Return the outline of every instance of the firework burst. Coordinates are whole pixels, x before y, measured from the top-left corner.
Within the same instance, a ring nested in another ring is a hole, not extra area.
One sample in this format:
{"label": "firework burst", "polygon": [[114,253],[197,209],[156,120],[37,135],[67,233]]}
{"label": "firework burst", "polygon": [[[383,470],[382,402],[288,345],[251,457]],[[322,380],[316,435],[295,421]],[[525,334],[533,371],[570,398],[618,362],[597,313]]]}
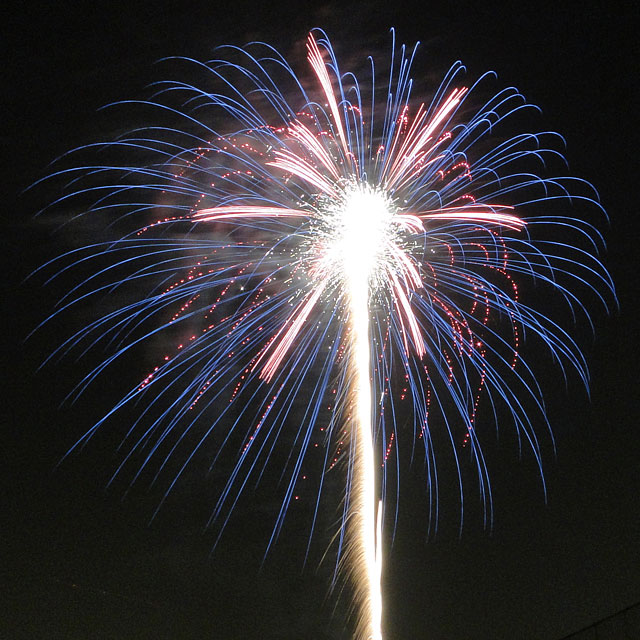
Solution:
{"label": "firework burst", "polygon": [[601,299],[613,286],[596,256],[599,234],[585,221],[556,214],[557,204],[573,200],[599,206],[591,186],[575,178],[539,176],[546,164],[560,158],[556,133],[501,134],[504,123],[531,107],[515,89],[505,89],[484,102],[475,97],[486,76],[469,88],[457,85],[464,67],[454,64],[429,103],[414,103],[409,69],[415,52],[394,49],[386,83],[367,81],[342,73],[326,35],[315,30],[306,42],[311,79],[303,83],[277,51],[261,43],[230,50],[220,59],[194,64],[207,75],[212,91],[181,82],[165,82],[144,106],[168,116],[174,124],[139,128],[106,145],[107,153],[140,155],[145,161],[89,165],[58,172],[72,179],[56,206],[94,196],[86,214],[106,213],[122,233],[118,239],[85,247],[60,258],[77,266],[106,257],[109,262],[68,293],[57,314],[96,294],[132,285],[139,295],[131,302],[107,311],[62,344],[56,354],[107,343],[112,353],[77,386],[76,396],[120,359],[164,332],[177,338],[176,344],[72,449],[83,446],[114,414],[135,403],[142,408],[123,441],[124,457],[114,477],[137,464],[132,481],[152,467],[155,482],[167,477],[165,498],[198,452],[216,442],[212,469],[224,458],[235,460],[210,517],[221,529],[246,488],[263,475],[285,431],[290,450],[282,465],[283,497],[268,546],[276,539],[315,449],[320,448],[317,492],[309,529],[315,531],[325,476],[337,466],[345,475],[344,525],[337,534],[338,554],[348,559],[358,594],[361,637],[381,638],[381,535],[389,495],[388,472],[398,437],[395,415],[399,402],[412,403],[413,433],[426,464],[428,497],[437,508],[437,458],[431,439],[436,429],[447,434],[456,463],[463,448],[477,468],[487,522],[491,519],[490,485],[476,424],[480,400],[507,411],[521,441],[528,445],[541,469],[540,450],[529,408],[544,416],[540,387],[518,350],[525,335],[543,343],[562,367],[570,366],[587,384],[587,369],[579,348],[566,330],[519,298],[519,281],[533,281],[560,296],[572,312],[586,312],[580,298],[588,289]]}

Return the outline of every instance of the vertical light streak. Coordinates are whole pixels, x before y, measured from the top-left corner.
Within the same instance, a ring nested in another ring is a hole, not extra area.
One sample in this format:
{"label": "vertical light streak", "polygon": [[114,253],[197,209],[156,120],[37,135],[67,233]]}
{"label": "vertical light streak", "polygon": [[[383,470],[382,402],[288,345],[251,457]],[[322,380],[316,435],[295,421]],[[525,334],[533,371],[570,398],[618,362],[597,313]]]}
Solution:
{"label": "vertical light streak", "polygon": [[362,566],[364,584],[362,588],[368,619],[365,623],[367,640],[381,640],[381,609],[380,560],[379,539],[376,541],[376,533],[380,526],[380,513],[376,524],[376,485],[374,451],[372,429],[372,399],[370,373],[368,287],[359,285],[354,277],[350,282],[350,304],[352,339],[352,353],[354,408],[354,436],[356,441],[353,500],[354,532],[357,551],[356,555]]}
{"label": "vertical light streak", "polygon": [[342,212],[342,233],[339,241],[341,245],[343,276],[348,297],[351,334],[351,376],[352,382],[353,432],[355,447],[352,505],[354,555],[358,564],[356,575],[362,576],[360,590],[367,618],[362,624],[362,636],[368,640],[381,640],[381,557],[379,547],[381,523],[381,508],[376,522],[376,469],[373,436],[372,401],[369,326],[369,302],[371,283],[374,279],[378,258],[382,254],[392,215],[383,198],[373,190],[365,188],[351,193]]}
{"label": "vertical light streak", "polygon": [[363,599],[367,600],[368,617],[366,639],[381,640],[381,621],[382,597],[380,591],[380,577],[376,562],[379,552],[376,548],[376,519],[375,515],[376,495],[376,482],[372,427],[370,362],[369,345],[369,319],[368,288],[354,281],[358,278],[351,278],[349,287],[352,340],[352,353],[354,409],[354,436],[356,440],[354,470],[353,512],[355,520],[354,535],[356,536],[357,556],[362,565],[364,585]]}

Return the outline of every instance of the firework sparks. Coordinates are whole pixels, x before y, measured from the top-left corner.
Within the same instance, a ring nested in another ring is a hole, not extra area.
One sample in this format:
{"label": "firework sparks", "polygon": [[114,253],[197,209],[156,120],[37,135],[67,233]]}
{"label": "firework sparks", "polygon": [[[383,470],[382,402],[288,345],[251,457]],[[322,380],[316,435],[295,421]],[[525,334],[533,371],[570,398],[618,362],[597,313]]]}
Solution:
{"label": "firework sparks", "polygon": [[[142,399],[147,407],[123,440],[129,450],[115,476],[142,455],[134,480],[154,460],[156,482],[172,460],[184,456],[168,483],[165,498],[202,447],[221,432],[220,451],[237,444],[237,459],[210,518],[223,526],[250,479],[262,476],[296,397],[304,394],[308,401],[282,475],[288,478],[269,547],[278,535],[313,447],[325,445],[310,532],[316,527],[324,478],[346,452],[346,498],[338,554],[346,542],[360,603],[360,637],[382,639],[381,545],[388,462],[397,437],[392,415],[398,402],[412,402],[416,439],[423,442],[431,502],[437,503],[436,460],[432,445],[432,423],[447,431],[455,460],[465,447],[476,464],[487,517],[491,518],[490,485],[475,424],[480,397],[507,407],[517,431],[541,465],[539,445],[522,394],[541,409],[540,389],[518,352],[523,333],[540,338],[559,362],[574,367],[587,384],[586,364],[577,346],[561,327],[520,300],[517,279],[532,279],[556,291],[572,309],[584,310],[573,288],[612,292],[610,279],[596,257],[593,227],[577,219],[530,212],[537,203],[572,198],[598,205],[588,184],[575,179],[539,177],[526,165],[559,155],[552,147],[555,134],[520,134],[487,147],[488,135],[510,115],[529,106],[515,90],[503,90],[465,119],[461,109],[474,91],[454,85],[463,68],[454,65],[429,104],[412,105],[408,59],[402,53],[380,95],[357,82],[353,74],[341,75],[333,50],[322,32],[307,37],[308,62],[316,79],[306,90],[286,62],[269,46],[262,57],[248,49],[235,51],[245,62],[212,61],[205,68],[228,92],[205,92],[183,83],[167,83],[151,104],[185,121],[184,129],[156,126],[112,142],[110,150],[138,149],[156,157],[145,166],[89,166],[59,172],[74,177],[71,190],[60,202],[97,190],[100,197],[90,211],[116,213],[119,223],[140,220],[119,241],[88,247],[75,264],[106,254],[112,264],[73,290],[61,311],[90,295],[127,283],[154,283],[143,297],[103,316],[64,343],[59,352],[107,339],[115,353],[82,381],[78,394],[113,362],[162,330],[185,326],[178,345],[75,445],[83,445],[115,412]],[[295,93],[285,95],[270,73],[280,69],[294,79]],[[587,240],[587,247],[553,239],[554,228]],[[217,121],[235,121],[234,132],[221,135],[209,127]],[[548,239],[534,241],[527,231],[545,228]],[[187,96],[177,107],[161,102],[171,95]],[[102,276],[129,270],[102,284]],[[104,184],[104,174],[119,178]]]}

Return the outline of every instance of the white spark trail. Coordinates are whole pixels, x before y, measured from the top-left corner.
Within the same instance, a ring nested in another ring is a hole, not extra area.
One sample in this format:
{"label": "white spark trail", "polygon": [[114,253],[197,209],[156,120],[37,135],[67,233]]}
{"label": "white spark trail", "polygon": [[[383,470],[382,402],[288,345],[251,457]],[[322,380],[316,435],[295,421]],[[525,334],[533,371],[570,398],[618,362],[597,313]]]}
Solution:
{"label": "white spark trail", "polygon": [[370,375],[370,369],[368,301],[367,288],[355,287],[351,291],[351,296],[353,363],[356,453],[355,460],[354,514],[356,518],[358,555],[361,559],[364,571],[363,580],[364,598],[367,602],[368,615],[366,635],[367,640],[382,640],[381,625],[381,604],[380,532],[380,507],[376,523],[376,491],[375,462],[372,427],[372,399]]}
{"label": "white spark trail", "polygon": [[381,589],[381,506],[376,520],[376,464],[374,451],[369,326],[369,310],[370,284],[375,274],[377,261],[384,247],[392,215],[383,199],[376,192],[365,189],[351,193],[344,208],[341,242],[343,274],[348,295],[351,332],[352,401],[355,442],[353,508],[355,554],[362,569],[361,591],[367,616],[363,624],[363,637],[369,640],[382,640],[381,623],[382,604]]}

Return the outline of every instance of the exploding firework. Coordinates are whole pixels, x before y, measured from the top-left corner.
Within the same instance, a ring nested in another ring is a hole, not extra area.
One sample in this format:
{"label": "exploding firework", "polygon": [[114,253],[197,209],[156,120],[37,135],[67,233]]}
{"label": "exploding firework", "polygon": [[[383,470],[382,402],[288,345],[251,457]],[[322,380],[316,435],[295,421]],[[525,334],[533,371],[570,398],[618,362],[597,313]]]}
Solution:
{"label": "exploding firework", "polygon": [[205,63],[189,62],[205,73],[210,90],[182,82],[162,82],[153,98],[141,104],[172,121],[134,130],[107,144],[88,147],[109,154],[110,161],[59,171],[71,181],[57,205],[93,200],[83,213],[107,217],[120,237],[71,251],[62,270],[108,260],[64,297],[58,314],[93,296],[131,288],[138,294],[125,304],[98,307],[102,314],[61,345],[56,354],[107,344],[111,354],[74,390],[77,395],[142,345],[174,342],[147,373],[71,450],[81,447],[114,415],[135,404],[138,415],[121,444],[125,453],[114,478],[134,466],[133,481],[151,467],[155,482],[168,477],[165,499],[198,453],[215,443],[211,468],[234,459],[211,516],[221,535],[230,514],[247,487],[261,478],[283,439],[289,453],[279,460],[284,490],[268,548],[275,540],[309,466],[317,465],[318,489],[310,519],[310,540],[317,525],[320,501],[329,473],[344,473],[343,526],[336,535],[338,554],[347,560],[357,594],[360,637],[381,638],[381,534],[383,522],[393,522],[390,473],[398,438],[397,412],[404,401],[412,407],[413,434],[425,461],[429,499],[437,506],[437,459],[433,434],[445,432],[457,465],[462,449],[476,466],[487,520],[491,519],[490,485],[477,428],[480,401],[504,413],[541,468],[540,449],[533,424],[544,415],[540,386],[520,352],[524,337],[544,345],[562,367],[573,368],[587,385],[587,368],[577,344],[561,326],[520,298],[519,286],[533,282],[564,301],[571,313],[586,313],[581,299],[590,291],[601,299],[613,286],[597,258],[598,234],[588,222],[564,215],[570,199],[599,207],[594,190],[580,179],[538,175],[560,158],[557,133],[504,134],[509,122],[533,107],[512,87],[481,101],[477,97],[489,73],[469,88],[457,85],[464,67],[454,64],[429,102],[414,101],[409,70],[415,53],[395,49],[384,81],[379,83],[372,63],[367,83],[341,70],[327,37],[314,30],[306,43],[309,77],[303,82],[276,51],[263,43],[224,50],[222,58]]}

